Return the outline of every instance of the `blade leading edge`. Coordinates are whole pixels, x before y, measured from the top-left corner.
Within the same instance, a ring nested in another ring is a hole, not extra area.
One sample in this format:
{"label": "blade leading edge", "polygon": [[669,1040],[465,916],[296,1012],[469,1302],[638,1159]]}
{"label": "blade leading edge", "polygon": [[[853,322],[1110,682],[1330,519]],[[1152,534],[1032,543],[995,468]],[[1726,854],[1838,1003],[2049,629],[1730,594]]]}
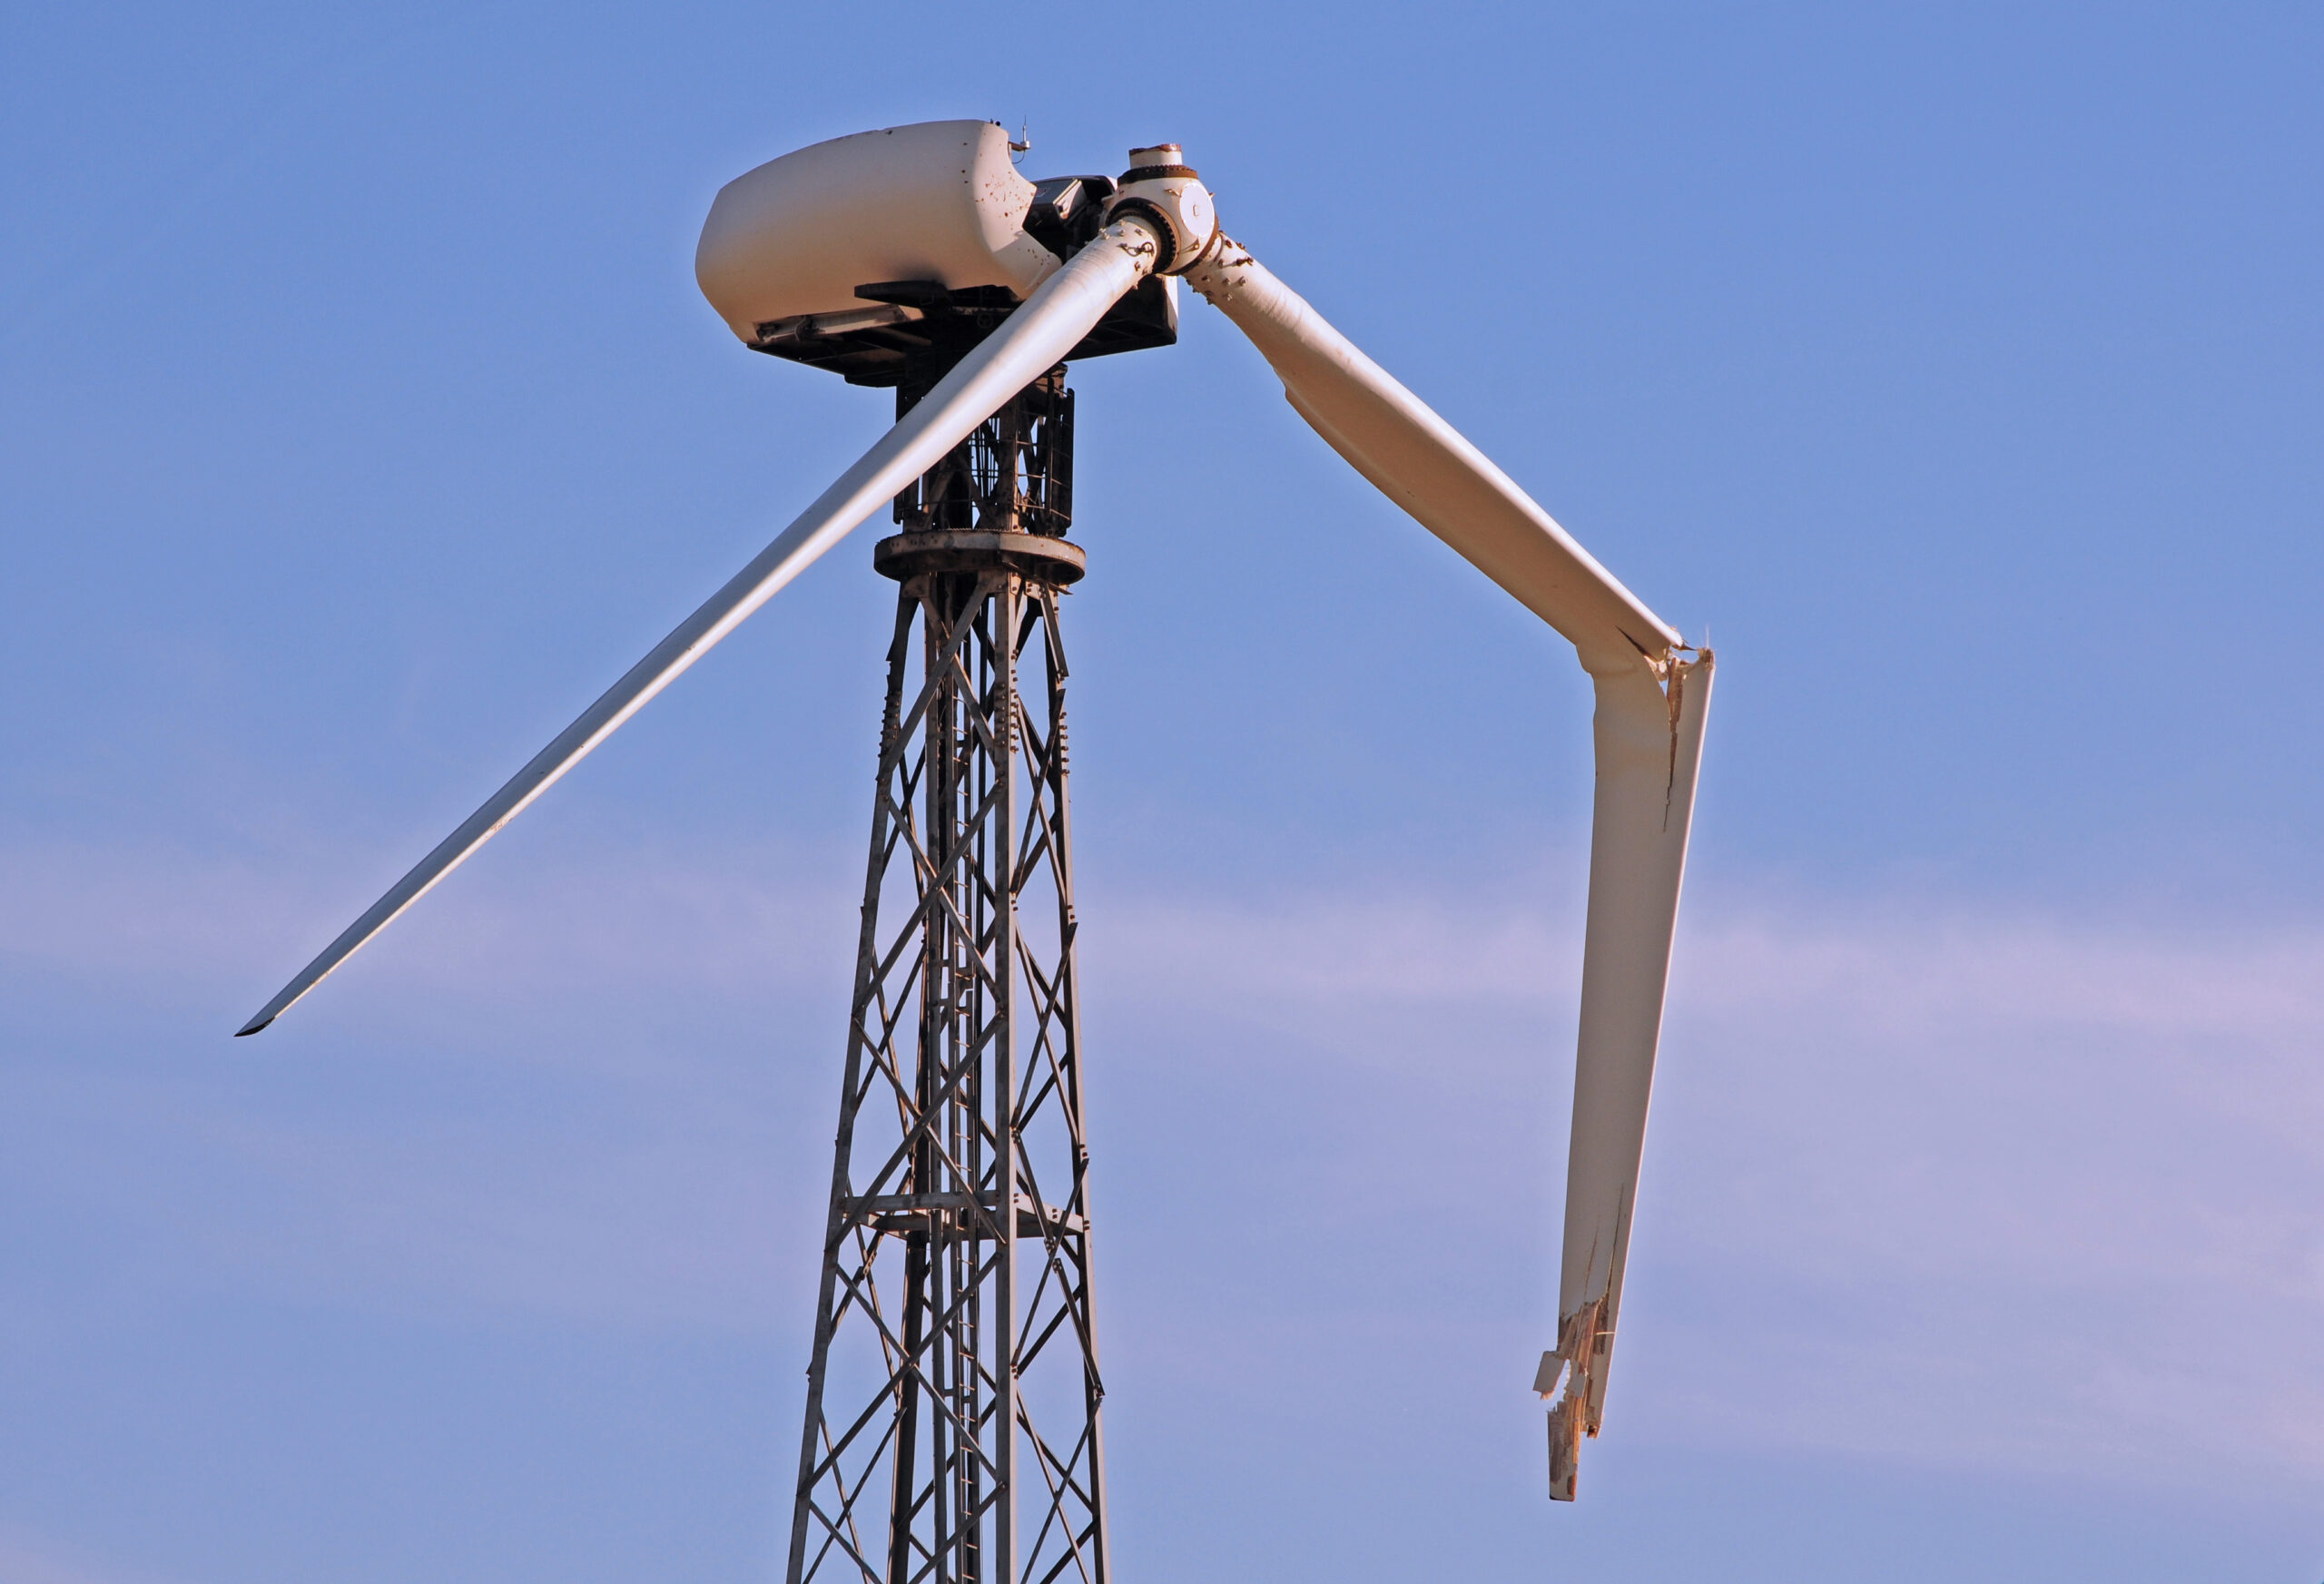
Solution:
{"label": "blade leading edge", "polygon": [[1292,407],[1352,466],[1448,545],[1571,642],[1595,685],[1596,790],[1557,1346],[1543,1355],[1534,1385],[1546,1397],[1564,1390],[1550,1417],[1551,1497],[1571,1500],[1579,1439],[1599,1430],[1634,1201],[1713,664],[1709,651],[1694,652],[1476,448],[1359,349],[1246,251],[1224,236],[1186,278],[1247,336],[1279,375]]}
{"label": "blade leading edge", "polygon": [[1413,517],[1576,645],[1586,671],[1629,670],[1642,654],[1658,659],[1682,641],[1472,443],[1341,334],[1246,250],[1225,238],[1185,278],[1251,339],[1283,380],[1288,401],[1343,457]]}
{"label": "blade leading edge", "polygon": [[1134,221],[1110,226],[1068,261],[767,547],[650,652],[340,936],[237,1032],[245,1037],[264,1028],[473,852],[647,702],[819,556],[957,445],[1011,397],[1061,360],[1151,269],[1157,251],[1150,231]]}

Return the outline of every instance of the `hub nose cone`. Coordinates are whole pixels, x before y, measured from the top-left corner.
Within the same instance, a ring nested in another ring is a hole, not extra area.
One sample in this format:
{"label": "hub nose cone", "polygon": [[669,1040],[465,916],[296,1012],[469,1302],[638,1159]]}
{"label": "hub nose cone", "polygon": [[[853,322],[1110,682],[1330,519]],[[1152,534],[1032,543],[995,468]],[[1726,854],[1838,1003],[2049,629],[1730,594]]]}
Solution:
{"label": "hub nose cone", "polygon": [[1131,149],[1128,152],[1129,170],[1123,178],[1124,182],[1167,174],[1192,178],[1196,173],[1186,163],[1181,145],[1175,143],[1161,143],[1154,145]]}
{"label": "hub nose cone", "polygon": [[1206,257],[1219,238],[1218,221],[1208,193],[1194,169],[1183,163],[1184,152],[1177,143],[1159,143],[1129,150],[1130,164],[1108,206],[1108,219],[1136,218],[1158,236],[1164,256],[1156,271],[1166,276],[1182,273]]}

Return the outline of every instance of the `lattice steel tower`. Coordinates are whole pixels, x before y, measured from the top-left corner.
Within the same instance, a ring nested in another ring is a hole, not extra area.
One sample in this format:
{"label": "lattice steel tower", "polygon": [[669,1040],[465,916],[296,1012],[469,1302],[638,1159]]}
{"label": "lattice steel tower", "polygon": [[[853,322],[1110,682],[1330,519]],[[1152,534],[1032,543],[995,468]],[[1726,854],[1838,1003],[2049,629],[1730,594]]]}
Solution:
{"label": "lattice steel tower", "polygon": [[[1077,985],[1060,595],[1085,570],[1083,553],[1062,536],[1070,521],[1071,401],[1061,366],[1017,396],[896,503],[902,531],[875,547],[874,565],[901,584],[888,674],[870,853],[787,1578],[970,1584],[1108,1579],[1099,1355],[1091,1297],[1091,1237]],[[900,418],[944,366],[917,358],[898,389]]]}

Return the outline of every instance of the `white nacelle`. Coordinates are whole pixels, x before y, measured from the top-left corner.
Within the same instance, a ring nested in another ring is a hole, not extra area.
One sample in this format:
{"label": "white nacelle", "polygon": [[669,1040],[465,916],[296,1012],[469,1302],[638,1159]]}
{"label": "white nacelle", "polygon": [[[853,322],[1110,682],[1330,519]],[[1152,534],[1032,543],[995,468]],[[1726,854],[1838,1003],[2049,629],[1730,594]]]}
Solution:
{"label": "white nacelle", "polygon": [[769,321],[868,307],[854,288],[876,282],[932,280],[950,289],[1002,285],[1023,299],[1060,265],[1058,258],[1022,229],[1035,190],[1012,166],[1007,132],[992,122],[954,121],[910,125],[839,138],[780,157],[726,183],[714,202],[697,248],[696,278],[710,304],[746,343]]}

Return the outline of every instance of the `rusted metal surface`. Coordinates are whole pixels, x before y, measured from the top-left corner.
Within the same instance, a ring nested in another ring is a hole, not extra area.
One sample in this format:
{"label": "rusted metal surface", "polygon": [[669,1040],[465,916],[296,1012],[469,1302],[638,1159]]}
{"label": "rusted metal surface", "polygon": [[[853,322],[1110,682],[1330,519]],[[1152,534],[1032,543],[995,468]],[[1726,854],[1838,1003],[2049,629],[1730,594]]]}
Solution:
{"label": "rusted metal surface", "polygon": [[902,583],[927,572],[962,571],[996,565],[1059,587],[1078,582],[1086,572],[1086,558],[1080,547],[1068,541],[1017,531],[993,533],[909,532],[880,541],[874,547],[874,566],[880,572]]}
{"label": "rusted metal surface", "polygon": [[[895,497],[892,517],[908,533],[935,531],[1024,532],[1050,538],[1061,537],[1071,526],[1075,395],[1066,385],[1062,363],[1024,387]],[[941,353],[931,353],[904,371],[896,388],[898,421],[902,421],[949,366]]]}
{"label": "rusted metal surface", "polygon": [[[965,531],[931,526],[959,504],[994,522],[1034,520],[1040,501],[1019,466],[972,477],[974,500],[956,496],[959,474],[922,480],[904,532],[880,545],[877,565],[900,581],[849,1041],[786,1580],[990,1584],[1109,1579],[1099,1363],[1091,1292],[1091,1219],[1083,1115],[1059,587],[1085,566],[1078,546],[1019,526]],[[1059,391],[1031,390],[987,426],[1002,445]]]}

